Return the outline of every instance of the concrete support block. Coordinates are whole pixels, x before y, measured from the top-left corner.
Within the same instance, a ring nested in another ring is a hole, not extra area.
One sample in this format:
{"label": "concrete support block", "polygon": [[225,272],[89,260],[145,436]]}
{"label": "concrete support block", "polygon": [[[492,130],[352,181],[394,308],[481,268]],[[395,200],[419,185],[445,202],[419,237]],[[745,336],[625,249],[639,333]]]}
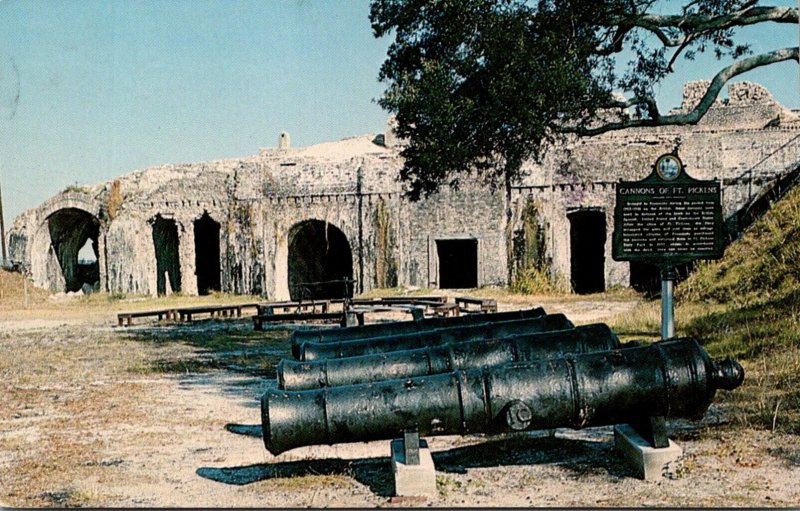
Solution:
{"label": "concrete support block", "polygon": [[614,427],[615,446],[634,467],[637,471],[638,477],[645,480],[658,480],[663,476],[666,468],[672,463],[678,460],[683,453],[682,448],[669,439],[669,447],[659,448],[654,448],[631,426],[627,424],[619,424]]}
{"label": "concrete support block", "polygon": [[395,485],[394,496],[436,496],[436,486],[435,469],[430,451],[425,440],[419,440],[419,465],[406,465],[402,439],[396,439],[391,442],[392,471]]}
{"label": "concrete support block", "polygon": [[345,311],[344,318],[344,324],[341,326],[347,327],[358,326],[364,323],[360,323],[358,319],[357,314],[354,312],[349,311]]}

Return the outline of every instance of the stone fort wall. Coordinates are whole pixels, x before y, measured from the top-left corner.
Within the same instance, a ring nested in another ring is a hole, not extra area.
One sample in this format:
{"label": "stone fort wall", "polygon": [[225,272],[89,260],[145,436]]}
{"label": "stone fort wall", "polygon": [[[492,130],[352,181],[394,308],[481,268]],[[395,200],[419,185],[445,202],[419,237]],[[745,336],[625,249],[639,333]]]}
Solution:
{"label": "stone fort wall", "polygon": [[[611,260],[615,182],[645,178],[657,156],[678,147],[688,173],[699,179],[722,179],[725,216],[732,216],[777,176],[794,168],[800,160],[800,125],[797,114],[776,103],[768,92],[756,84],[731,84],[728,99],[717,103],[697,126],[630,129],[590,138],[574,138],[550,149],[543,163],[526,165],[527,175],[513,187],[510,198],[471,182],[457,191],[446,189],[420,202],[408,202],[397,179],[402,163],[400,144],[389,130],[384,136],[365,136],[304,148],[289,148],[287,136],[282,136],[279,146],[242,159],[160,166],[128,174],[111,181],[59,194],[17,217],[9,234],[10,259],[31,275],[36,285],[58,291],[83,283],[74,263],[76,246],[93,242],[97,261],[97,287],[110,292],[156,294],[165,290],[160,273],[180,274],[180,292],[198,294],[198,274],[208,266],[205,258],[217,259],[221,291],[258,294],[278,300],[290,297],[292,258],[305,257],[303,239],[297,238],[298,227],[315,220],[346,238],[356,293],[393,285],[438,287],[453,263],[443,255],[443,240],[462,240],[455,250],[475,251],[477,285],[508,285],[515,264],[512,239],[523,231],[526,207],[534,204],[543,235],[547,270],[570,281],[578,254],[573,254],[576,212],[589,211],[605,219],[603,286],[630,284],[630,265]],[[208,217],[218,224],[218,247],[203,245],[198,219]],[[687,84],[682,108],[690,108],[703,89],[703,84]],[[157,222],[167,226],[165,232],[154,228]]]}

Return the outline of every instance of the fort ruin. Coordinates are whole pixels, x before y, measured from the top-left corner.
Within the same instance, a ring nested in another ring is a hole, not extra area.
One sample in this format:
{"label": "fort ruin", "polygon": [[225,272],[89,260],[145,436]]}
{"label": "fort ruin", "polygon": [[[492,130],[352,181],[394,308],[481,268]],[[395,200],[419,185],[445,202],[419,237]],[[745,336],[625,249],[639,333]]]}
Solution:
{"label": "fort ruin", "polygon": [[[414,203],[405,198],[397,177],[402,166],[401,145],[388,124],[386,134],[357,137],[303,148],[291,148],[289,133],[280,134],[277,148],[263,149],[256,156],[207,162],[161,165],[125,175],[105,183],[68,189],[18,216],[9,232],[10,261],[31,276],[35,285],[57,292],[93,288],[111,292],[157,295],[177,292],[193,295],[218,291],[261,295],[273,300],[300,299],[301,283],[353,279],[354,285],[328,284],[313,289],[315,296],[340,296],[382,287],[466,288],[489,285],[508,286],[515,273],[534,266],[567,283],[579,293],[601,291],[612,286],[641,286],[654,277],[652,267],[611,260],[615,184],[619,179],[638,180],[647,175],[657,156],[680,146],[679,153],[690,175],[699,179],[720,179],[723,186],[723,208],[730,232],[736,232],[739,215],[779,178],[800,170],[800,114],[778,104],[767,90],[757,84],[743,82],[730,84],[727,99],[718,101],[697,126],[637,128],[586,138],[577,138],[550,149],[542,164],[526,164],[526,177],[513,185],[510,195],[468,182],[458,190],[447,189]],[[687,83],[681,108],[689,109],[704,92],[707,83]]]}

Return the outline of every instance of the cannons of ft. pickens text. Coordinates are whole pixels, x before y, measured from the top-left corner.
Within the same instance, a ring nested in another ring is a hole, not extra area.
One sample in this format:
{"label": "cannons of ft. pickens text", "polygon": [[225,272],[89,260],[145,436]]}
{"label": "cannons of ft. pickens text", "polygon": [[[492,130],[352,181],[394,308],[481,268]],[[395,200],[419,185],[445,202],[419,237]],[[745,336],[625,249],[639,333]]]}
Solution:
{"label": "cannons of ft. pickens text", "polygon": [[744,374],[742,367],[734,360],[713,361],[695,339],[684,338],[658,342],[649,346],[623,349],[428,376],[302,391],[268,390],[261,399],[263,439],[267,449],[274,455],[299,446],[399,438],[404,431],[416,429],[421,436],[518,431],[564,427],[579,428],[638,421],[651,417],[698,417],[704,413],[718,389],[732,389],[741,384]]}
{"label": "cannons of ft. pickens text", "polygon": [[306,361],[335,358],[341,358],[395,351],[399,351],[459,342],[493,339],[515,335],[521,335],[574,328],[574,324],[562,314],[553,314],[534,318],[503,321],[474,325],[449,327],[414,333],[354,340],[322,342],[301,342],[297,348],[297,359]]}
{"label": "cannons of ft. pickens text", "polygon": [[457,370],[495,366],[515,362],[520,362],[564,356],[569,353],[584,353],[613,350],[620,347],[620,341],[607,325],[598,323],[569,329],[499,338],[486,340],[482,339],[427,347],[403,351],[394,351],[353,357],[324,359],[309,361],[282,360],[277,367],[278,388],[288,390],[297,390],[346,385],[451,372]]}

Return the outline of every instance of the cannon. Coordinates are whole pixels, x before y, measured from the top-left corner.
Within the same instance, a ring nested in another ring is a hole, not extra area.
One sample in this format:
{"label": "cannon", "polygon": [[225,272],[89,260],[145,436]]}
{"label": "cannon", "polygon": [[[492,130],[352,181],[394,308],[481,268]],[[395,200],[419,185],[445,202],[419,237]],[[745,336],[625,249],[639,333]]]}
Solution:
{"label": "cannon", "polygon": [[743,368],[734,360],[713,361],[694,338],[679,338],[645,346],[521,363],[428,376],[302,391],[268,390],[261,398],[263,440],[268,451],[275,455],[300,446],[398,438],[406,431],[417,429],[420,436],[521,431],[567,427],[574,428],[636,422],[650,417],[691,418],[702,416],[719,388],[731,390],[740,385],[744,377]]}
{"label": "cannon", "polygon": [[296,390],[345,385],[450,372],[460,369],[494,366],[510,363],[557,357],[569,353],[585,353],[610,350],[621,347],[618,338],[606,324],[591,324],[570,329],[485,340],[452,343],[403,351],[396,351],[360,356],[299,362],[285,359],[280,361],[277,367],[278,388]]}
{"label": "cannon", "polygon": [[296,347],[303,342],[322,342],[352,340],[420,332],[447,327],[465,326],[521,319],[526,319],[544,316],[545,312],[542,307],[537,308],[486,314],[477,314],[461,316],[440,318],[427,318],[416,321],[397,321],[359,326],[308,330],[295,330],[292,335],[292,354],[297,357]]}
{"label": "cannon", "polygon": [[450,327],[409,334],[346,341],[316,342],[302,342],[297,346],[297,359],[304,361],[357,356],[394,351],[406,350],[449,343],[491,339],[503,337],[574,328],[573,324],[561,313],[533,318],[474,325]]}

